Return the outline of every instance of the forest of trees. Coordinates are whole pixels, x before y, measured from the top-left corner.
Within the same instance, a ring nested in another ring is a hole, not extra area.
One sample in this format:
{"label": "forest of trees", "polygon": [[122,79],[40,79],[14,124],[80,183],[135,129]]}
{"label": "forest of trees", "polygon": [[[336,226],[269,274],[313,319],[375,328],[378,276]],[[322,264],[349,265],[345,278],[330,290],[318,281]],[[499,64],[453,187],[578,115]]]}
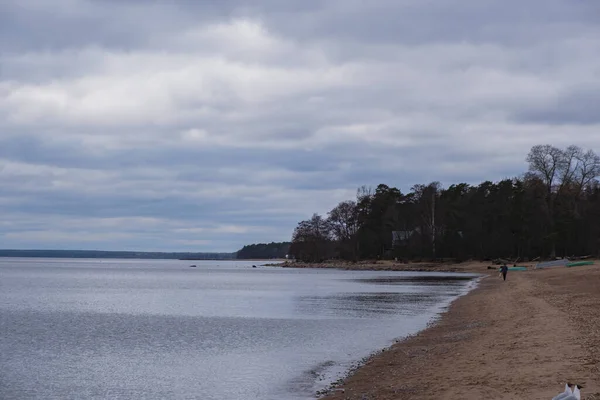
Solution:
{"label": "forest of trees", "polygon": [[409,193],[403,193],[396,188],[381,184],[375,189],[363,187],[358,190],[356,200],[343,201],[325,216],[315,214],[309,220],[301,221],[294,230],[290,254],[301,261],[318,262],[334,258],[349,260],[395,258],[404,260],[425,259],[450,259],[454,260],[508,258],[525,260],[582,255],[598,255],[600,251],[600,185],[596,178],[600,177],[600,157],[592,150],[585,151],[575,145],[562,149],[549,145],[539,145],[533,147],[526,158],[530,170],[519,177],[495,182],[486,181],[475,186],[460,182],[443,189],[438,182],[413,186]]}
{"label": "forest of trees", "polygon": [[266,244],[257,244],[247,245],[237,252],[237,259],[284,259],[288,253],[289,255],[290,242],[283,242],[279,243],[274,242]]}

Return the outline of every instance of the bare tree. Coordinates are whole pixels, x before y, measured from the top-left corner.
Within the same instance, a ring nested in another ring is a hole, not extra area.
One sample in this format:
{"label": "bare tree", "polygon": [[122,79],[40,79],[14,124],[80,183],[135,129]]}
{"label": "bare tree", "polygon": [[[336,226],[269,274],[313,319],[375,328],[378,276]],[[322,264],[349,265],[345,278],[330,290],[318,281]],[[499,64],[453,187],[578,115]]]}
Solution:
{"label": "bare tree", "polygon": [[[558,198],[563,198],[574,191],[576,195],[575,199],[578,199],[585,187],[600,175],[600,157],[591,150],[584,152],[579,146],[571,145],[564,150],[548,145],[538,145],[533,147],[527,157],[530,173],[543,181],[547,191],[548,222],[550,227],[550,237],[555,237],[555,203]],[[555,243],[552,243],[551,257],[555,255]],[[577,203],[572,207],[577,214]]]}
{"label": "bare tree", "polygon": [[559,180],[558,185],[558,192],[562,192],[563,188],[567,188],[573,184],[575,180],[576,175],[578,168],[578,160],[582,152],[582,149],[574,145],[570,145],[566,150],[562,151],[562,158],[558,165]]}
{"label": "bare tree", "polygon": [[548,195],[552,192],[557,176],[564,167],[564,152],[560,149],[550,145],[537,145],[532,147],[528,155],[526,160],[529,164],[529,171],[540,178],[546,186]]}
{"label": "bare tree", "polygon": [[364,185],[357,189],[357,195],[356,195],[358,204],[359,203],[365,201],[367,201],[373,197],[374,195],[374,191],[371,186],[370,188]]}
{"label": "bare tree", "polygon": [[577,153],[576,157],[578,162],[576,170],[576,176],[577,192],[579,197],[584,189],[595,179],[600,175],[600,157],[591,149],[586,152],[581,151]]}
{"label": "bare tree", "polygon": [[574,186],[579,193],[597,177],[600,176],[600,157],[592,149],[586,152],[579,147],[574,145],[569,146],[564,150],[548,145],[538,145],[533,147],[527,157],[530,173],[543,180],[549,194],[556,188],[559,193],[565,188]]}
{"label": "bare tree", "polygon": [[549,237],[552,240],[550,256],[554,259],[556,253],[554,205],[555,199],[553,192],[556,183],[557,177],[563,179],[568,178],[571,168],[571,161],[565,161],[568,157],[562,149],[549,145],[537,145],[532,147],[526,159],[529,164],[529,170],[532,175],[541,179],[545,186],[547,194],[546,197],[546,203],[548,211],[547,217],[547,221],[549,225]]}

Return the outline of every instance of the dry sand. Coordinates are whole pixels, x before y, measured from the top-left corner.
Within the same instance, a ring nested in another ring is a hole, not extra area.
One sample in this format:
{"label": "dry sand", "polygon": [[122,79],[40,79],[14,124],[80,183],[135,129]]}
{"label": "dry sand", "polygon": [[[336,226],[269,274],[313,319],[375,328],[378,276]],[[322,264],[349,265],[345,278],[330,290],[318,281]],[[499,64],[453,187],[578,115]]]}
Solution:
{"label": "dry sand", "polygon": [[[494,273],[483,279],[477,289],[454,302],[438,323],[417,335],[397,344],[390,349],[372,358],[326,398],[327,400],[448,399],[539,399],[548,400],[563,390],[566,382],[582,384],[582,399],[600,399],[600,267],[562,268],[509,273],[505,283]],[[488,272],[485,264],[472,264],[462,269],[470,271]]]}

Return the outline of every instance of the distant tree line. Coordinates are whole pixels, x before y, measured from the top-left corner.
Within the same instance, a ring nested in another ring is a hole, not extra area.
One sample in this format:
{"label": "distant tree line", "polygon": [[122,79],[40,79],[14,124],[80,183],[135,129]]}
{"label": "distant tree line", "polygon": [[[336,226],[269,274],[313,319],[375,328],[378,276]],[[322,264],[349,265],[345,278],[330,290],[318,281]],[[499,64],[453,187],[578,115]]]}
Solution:
{"label": "distant tree line", "polygon": [[283,259],[289,254],[290,242],[285,242],[277,243],[274,242],[266,244],[257,244],[247,245],[237,252],[237,259]]}
{"label": "distant tree line", "polygon": [[235,253],[209,253],[187,252],[146,252],[124,251],[107,251],[85,250],[18,250],[2,249],[0,252],[0,257],[12,257],[17,258],[21,257],[32,258],[84,258],[93,259],[97,258],[110,259],[170,259],[193,260],[228,260],[235,259]]}
{"label": "distant tree line", "polygon": [[585,151],[575,145],[562,149],[549,145],[537,145],[532,148],[526,159],[530,170],[519,177],[496,182],[486,181],[475,186],[460,182],[443,189],[437,181],[426,185],[414,185],[408,193],[402,193],[399,189],[382,184],[375,189],[360,187],[356,199],[340,203],[325,216],[315,214],[309,219],[299,223],[293,233],[290,254],[299,260],[317,262],[333,258],[349,260],[388,258],[397,258],[405,260],[446,258],[454,260],[508,258],[525,260],[577,255],[598,255],[600,251],[600,185],[597,179],[600,175],[600,157],[592,150]]}

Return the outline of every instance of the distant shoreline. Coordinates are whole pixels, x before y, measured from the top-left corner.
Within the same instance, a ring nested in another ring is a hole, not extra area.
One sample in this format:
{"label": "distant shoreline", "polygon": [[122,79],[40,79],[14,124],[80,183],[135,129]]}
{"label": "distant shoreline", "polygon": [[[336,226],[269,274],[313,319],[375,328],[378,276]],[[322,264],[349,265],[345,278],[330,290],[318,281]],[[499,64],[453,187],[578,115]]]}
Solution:
{"label": "distant shoreline", "polygon": [[459,263],[425,262],[405,263],[387,260],[374,261],[376,260],[353,262],[334,260],[321,263],[309,263],[294,261],[288,261],[266,264],[266,266],[288,268],[306,268],[329,269],[354,270],[389,271],[428,272],[453,272],[476,273],[486,273],[491,270],[487,268],[492,266],[492,262],[474,261]]}
{"label": "distant shoreline", "polygon": [[0,250],[0,259],[5,258],[31,258],[38,259],[42,258],[57,259],[111,259],[134,260],[166,260],[189,261],[233,261],[256,262],[282,262],[286,260],[282,258],[256,258],[252,259],[240,258],[236,258],[234,253],[194,253],[172,252],[146,252],[124,251],[107,251],[85,250]]}
{"label": "distant shoreline", "polygon": [[56,258],[79,259],[85,258],[92,259],[154,259],[177,260],[189,259],[202,260],[236,260],[236,253],[200,252],[153,252],[131,251],[111,251],[89,250],[26,250],[0,249],[0,258]]}
{"label": "distant shoreline", "polygon": [[233,261],[254,262],[266,262],[277,263],[281,263],[284,261],[281,259],[247,259],[243,258],[225,259],[207,259],[203,258],[199,259],[193,258],[186,258],[184,259],[180,259],[178,260],[187,261],[205,261],[209,260],[216,261]]}

